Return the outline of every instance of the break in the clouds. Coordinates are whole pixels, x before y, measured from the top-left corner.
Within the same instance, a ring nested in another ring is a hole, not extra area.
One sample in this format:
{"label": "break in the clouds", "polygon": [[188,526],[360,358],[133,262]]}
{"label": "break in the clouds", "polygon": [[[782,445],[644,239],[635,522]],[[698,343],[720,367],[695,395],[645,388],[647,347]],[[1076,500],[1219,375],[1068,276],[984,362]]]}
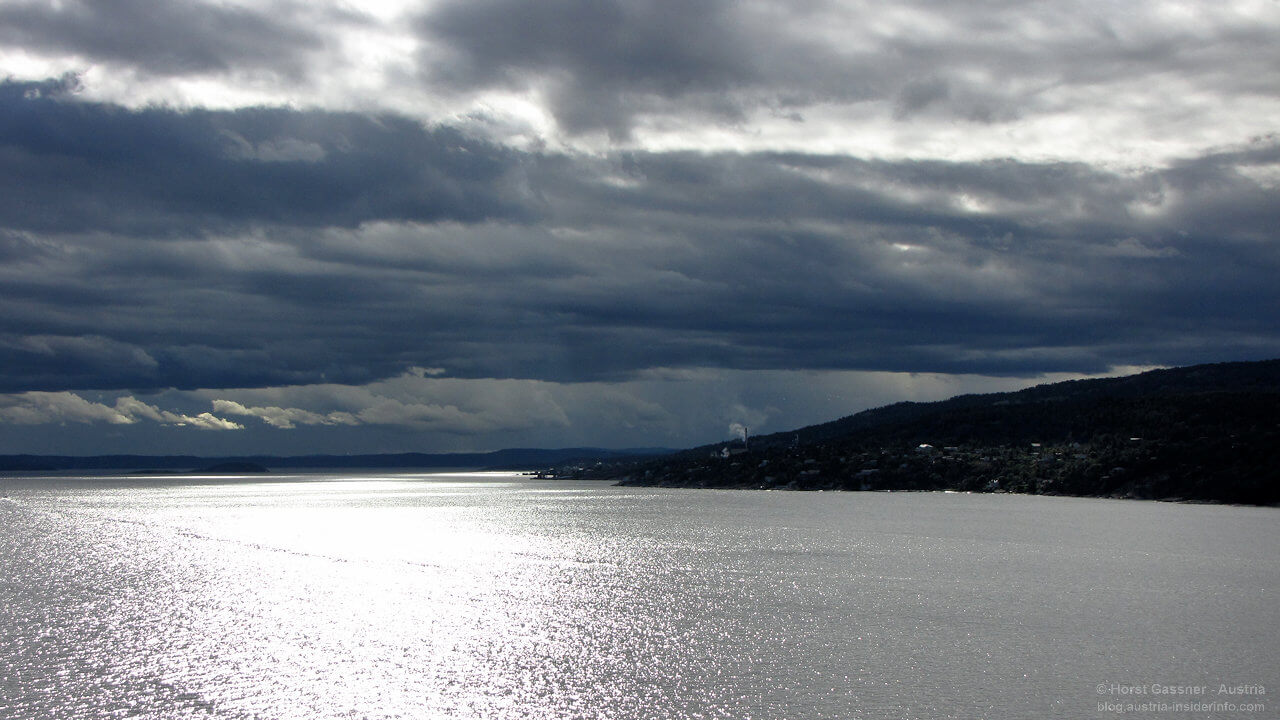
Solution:
{"label": "break in the clouds", "polygon": [[736,425],[766,433],[891,401],[1147,366],[1280,355],[1279,143],[1273,118],[1280,116],[1280,7],[1274,3],[914,2],[693,3],[482,0],[375,4],[357,11],[323,4],[6,3],[0,13],[0,223],[0,417],[9,451],[44,442],[40,430],[95,451],[185,446],[192,450],[479,449],[518,444],[682,445],[725,436]]}

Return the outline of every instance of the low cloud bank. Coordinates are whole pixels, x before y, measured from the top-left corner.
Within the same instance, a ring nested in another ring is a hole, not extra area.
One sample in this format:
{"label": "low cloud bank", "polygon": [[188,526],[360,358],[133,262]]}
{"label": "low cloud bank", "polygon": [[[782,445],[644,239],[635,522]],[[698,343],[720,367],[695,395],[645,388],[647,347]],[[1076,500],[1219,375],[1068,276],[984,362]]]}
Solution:
{"label": "low cloud bank", "polygon": [[70,422],[87,424],[102,423],[117,425],[131,425],[145,420],[159,424],[205,430],[242,430],[244,425],[218,417],[209,412],[192,415],[171,412],[140,401],[131,396],[117,397],[112,405],[90,401],[73,392],[44,392],[35,391],[0,397],[0,422],[23,425],[35,425]]}

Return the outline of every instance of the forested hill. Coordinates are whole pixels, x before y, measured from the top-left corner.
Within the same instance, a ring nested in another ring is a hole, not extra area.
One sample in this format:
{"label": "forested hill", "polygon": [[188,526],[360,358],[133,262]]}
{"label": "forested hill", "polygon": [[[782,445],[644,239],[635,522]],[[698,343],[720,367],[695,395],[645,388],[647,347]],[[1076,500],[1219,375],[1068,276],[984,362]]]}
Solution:
{"label": "forested hill", "polygon": [[960,396],[936,403],[899,403],[798,430],[751,438],[746,448],[741,441],[692,449],[663,459],[617,462],[597,473],[612,473],[628,483],[680,486],[815,489],[946,489],[1196,500],[1269,504],[1280,502],[1280,360],[1203,365],[1154,371],[1126,377],[1045,384],[1018,392]]}
{"label": "forested hill", "polygon": [[1265,412],[1267,398],[1271,399],[1272,423],[1278,422],[1274,401],[1280,396],[1280,359],[1266,361],[1225,363],[1156,370],[1129,376],[1044,384],[1016,392],[958,396],[944,401],[925,403],[903,402],[859,413],[827,423],[751,439],[762,446],[794,443],[797,433],[804,444],[863,433],[880,437],[926,433],[938,441],[984,443],[1078,441],[1113,432],[1135,436],[1149,435],[1211,420],[1202,413],[1221,414],[1224,422],[1248,420],[1247,406],[1256,405]]}

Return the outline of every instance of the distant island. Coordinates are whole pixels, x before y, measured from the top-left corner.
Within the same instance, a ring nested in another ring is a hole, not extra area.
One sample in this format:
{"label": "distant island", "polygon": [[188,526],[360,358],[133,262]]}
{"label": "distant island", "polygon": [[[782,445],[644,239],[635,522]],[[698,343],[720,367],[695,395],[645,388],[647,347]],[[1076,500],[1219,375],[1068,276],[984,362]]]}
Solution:
{"label": "distant island", "polygon": [[118,471],[136,474],[208,472],[238,473],[267,472],[271,470],[353,469],[416,470],[459,469],[525,470],[549,465],[590,463],[621,457],[631,458],[670,454],[675,450],[668,448],[641,448],[616,450],[580,447],[555,449],[516,448],[480,453],[413,453],[337,455],[205,457],[186,455],[107,455],[85,456],[24,455],[0,455],[0,472]]}
{"label": "distant island", "polygon": [[160,475],[166,476],[185,475],[228,475],[261,474],[270,473],[269,468],[256,463],[234,462],[219,462],[208,466],[187,470],[168,468],[137,468],[124,474],[131,476],[145,475],[149,476]]}
{"label": "distant island", "polygon": [[1203,365],[1152,371],[1133,376],[1046,384],[1016,392],[960,396],[932,403],[902,402],[801,429],[704,446],[659,458],[624,458],[583,466],[561,466],[544,471],[546,476],[609,479],[625,485],[701,488],[900,491],[911,490],[956,490],[1275,505],[1280,503],[1280,360]]}
{"label": "distant island", "polygon": [[233,462],[222,462],[192,471],[198,473],[223,474],[261,474],[271,472],[268,468],[260,464],[252,462]]}

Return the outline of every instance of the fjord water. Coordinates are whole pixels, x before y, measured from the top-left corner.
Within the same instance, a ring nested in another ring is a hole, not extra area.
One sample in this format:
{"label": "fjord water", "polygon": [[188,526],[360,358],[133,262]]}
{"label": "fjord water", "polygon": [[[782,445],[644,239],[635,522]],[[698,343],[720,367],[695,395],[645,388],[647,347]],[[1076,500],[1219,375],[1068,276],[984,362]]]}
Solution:
{"label": "fjord water", "polygon": [[[1141,717],[1274,717],[1280,702],[1280,517],[1275,509],[1000,495],[758,492],[625,488],[497,474],[276,476],[262,480],[60,478],[0,480],[0,717],[379,718],[1085,718],[1113,715],[1109,701],[1184,699],[1123,695],[1122,687],[1210,686],[1198,700],[1263,703],[1265,711],[1141,712]],[[1218,697],[1219,684],[1260,686],[1270,695]]]}

